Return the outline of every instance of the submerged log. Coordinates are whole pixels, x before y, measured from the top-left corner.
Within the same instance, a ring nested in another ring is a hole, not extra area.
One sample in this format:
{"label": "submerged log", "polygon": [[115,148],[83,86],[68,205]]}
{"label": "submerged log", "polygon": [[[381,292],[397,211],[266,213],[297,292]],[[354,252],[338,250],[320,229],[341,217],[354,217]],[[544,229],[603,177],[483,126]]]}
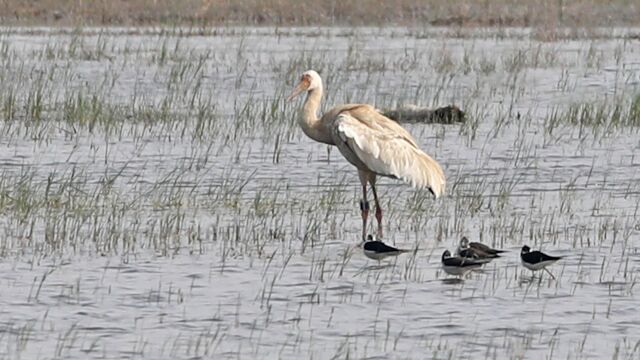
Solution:
{"label": "submerged log", "polygon": [[412,105],[407,105],[394,109],[387,109],[379,110],[382,114],[391,119],[401,123],[433,123],[450,124],[465,122],[465,113],[454,105],[451,105],[434,109],[425,108]]}

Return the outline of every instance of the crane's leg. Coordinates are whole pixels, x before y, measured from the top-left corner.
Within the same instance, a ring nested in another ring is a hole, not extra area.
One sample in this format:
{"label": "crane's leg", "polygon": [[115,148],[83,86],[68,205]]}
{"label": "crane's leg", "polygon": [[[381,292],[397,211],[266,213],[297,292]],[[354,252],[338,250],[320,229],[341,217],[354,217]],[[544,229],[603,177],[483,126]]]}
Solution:
{"label": "crane's leg", "polygon": [[378,238],[382,239],[383,235],[382,216],[382,211],[377,194],[377,192],[375,186],[375,175],[373,176],[370,182],[373,194],[376,207],[376,211],[375,215],[378,225],[378,229],[377,236]]}
{"label": "crane's leg", "polygon": [[362,186],[363,193],[363,197],[360,202],[360,206],[363,225],[362,228],[362,240],[363,242],[367,240],[367,235],[366,231],[367,227],[367,221],[369,210],[369,203],[367,199],[367,185],[368,177],[366,173],[359,171],[359,175]]}
{"label": "crane's leg", "polygon": [[365,183],[362,187],[363,191],[363,198],[360,202],[360,206],[363,225],[362,226],[362,241],[366,241],[367,237],[366,228],[367,230],[367,221],[369,210],[369,203],[367,200],[367,190],[366,185]]}

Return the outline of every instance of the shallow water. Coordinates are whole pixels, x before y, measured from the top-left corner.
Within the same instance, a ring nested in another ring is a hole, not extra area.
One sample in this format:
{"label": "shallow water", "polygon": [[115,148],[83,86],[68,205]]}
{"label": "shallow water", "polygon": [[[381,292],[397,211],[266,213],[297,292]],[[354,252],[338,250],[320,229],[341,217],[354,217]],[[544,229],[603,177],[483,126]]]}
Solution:
{"label": "shallow water", "polygon": [[[105,30],[82,35],[53,29],[42,32],[6,29],[0,38],[5,86],[0,98],[5,105],[11,90],[18,99],[15,117],[1,124],[0,239],[0,354],[5,358],[537,358],[638,358],[640,341],[635,296],[640,258],[639,199],[640,143],[636,127],[579,126],[564,120],[552,128],[548,114],[564,111],[574,103],[627,103],[638,94],[640,81],[639,42],[619,37],[538,42],[523,31],[492,33],[486,30],[455,36],[445,29],[422,31],[402,29],[229,29],[206,37]],[[390,179],[380,180],[388,242],[417,251],[377,265],[356,249],[361,225],[356,171],[335,151],[310,141],[296,126],[295,111],[301,102],[283,103],[300,72],[310,67],[320,70],[326,82],[328,104],[358,101],[389,108],[403,102],[431,106],[456,103],[468,112],[472,125],[406,125],[422,146],[444,166],[449,195],[437,200]],[[451,281],[440,269],[440,256],[446,247],[453,250],[462,234],[510,251],[461,282]],[[566,258],[550,268],[557,281],[544,272],[533,277],[519,265],[519,250],[523,243]],[[108,119],[94,124],[63,106],[81,95],[103,106],[86,107]],[[43,116],[29,114],[29,98],[41,88]],[[211,111],[199,122],[196,109]]]}

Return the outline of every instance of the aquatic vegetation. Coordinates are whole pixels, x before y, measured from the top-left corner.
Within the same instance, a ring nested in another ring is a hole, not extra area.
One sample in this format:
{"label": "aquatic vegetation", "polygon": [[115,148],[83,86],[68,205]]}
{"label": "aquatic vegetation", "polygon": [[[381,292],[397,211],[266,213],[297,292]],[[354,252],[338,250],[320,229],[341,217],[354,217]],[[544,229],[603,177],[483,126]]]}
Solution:
{"label": "aquatic vegetation", "polygon": [[[422,357],[447,358],[471,357],[632,358],[638,355],[638,337],[634,332],[639,239],[638,133],[640,122],[640,98],[637,93],[639,45],[622,32],[600,35],[552,33],[524,29],[338,28],[7,29],[0,30],[0,212],[0,279],[5,290],[0,298],[0,353],[4,357],[124,358],[262,357],[303,358]],[[336,151],[308,140],[296,124],[296,106],[283,100],[301,72],[310,68],[319,71],[327,84],[326,105],[358,101],[389,110],[412,104],[430,108],[454,104],[465,112],[464,122],[405,124],[423,148],[443,164],[448,181],[447,195],[435,202],[427,191],[416,191],[387,179],[379,188],[385,210],[386,244],[412,251],[380,265],[366,259],[358,246],[361,222],[357,207],[360,191],[356,174]],[[456,247],[461,236],[509,251],[460,283],[448,284],[440,263],[443,249]],[[533,276],[519,265],[519,250],[524,244],[566,257],[553,266],[555,279]]]}

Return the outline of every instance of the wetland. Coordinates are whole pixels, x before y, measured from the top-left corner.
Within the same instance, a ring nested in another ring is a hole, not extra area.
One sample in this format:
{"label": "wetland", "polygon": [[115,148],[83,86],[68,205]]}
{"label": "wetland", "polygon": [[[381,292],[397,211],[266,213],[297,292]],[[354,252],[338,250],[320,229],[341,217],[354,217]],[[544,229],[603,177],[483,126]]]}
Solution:
{"label": "wetland", "polygon": [[[623,359],[640,357],[640,324],[635,287],[640,267],[640,29],[630,28],[560,31],[550,38],[529,28],[226,27],[222,28],[11,28],[0,28],[0,357],[18,359],[365,358],[510,358]],[[368,103],[385,110],[412,104],[432,108],[454,104],[467,113],[463,123],[404,123],[424,151],[441,163],[447,177],[447,194],[435,201],[429,193],[390,179],[380,179],[378,187],[385,210],[385,242],[413,250],[379,266],[357,247],[360,237],[360,188],[356,170],[336,150],[306,138],[295,121],[300,101],[284,102],[303,70],[316,69],[326,82],[323,108],[349,102]],[[453,250],[462,236],[510,251],[461,282],[449,283],[439,264],[444,249]],[[542,273],[534,276],[520,265],[519,252],[523,244],[566,258],[549,268],[556,280]]]}

